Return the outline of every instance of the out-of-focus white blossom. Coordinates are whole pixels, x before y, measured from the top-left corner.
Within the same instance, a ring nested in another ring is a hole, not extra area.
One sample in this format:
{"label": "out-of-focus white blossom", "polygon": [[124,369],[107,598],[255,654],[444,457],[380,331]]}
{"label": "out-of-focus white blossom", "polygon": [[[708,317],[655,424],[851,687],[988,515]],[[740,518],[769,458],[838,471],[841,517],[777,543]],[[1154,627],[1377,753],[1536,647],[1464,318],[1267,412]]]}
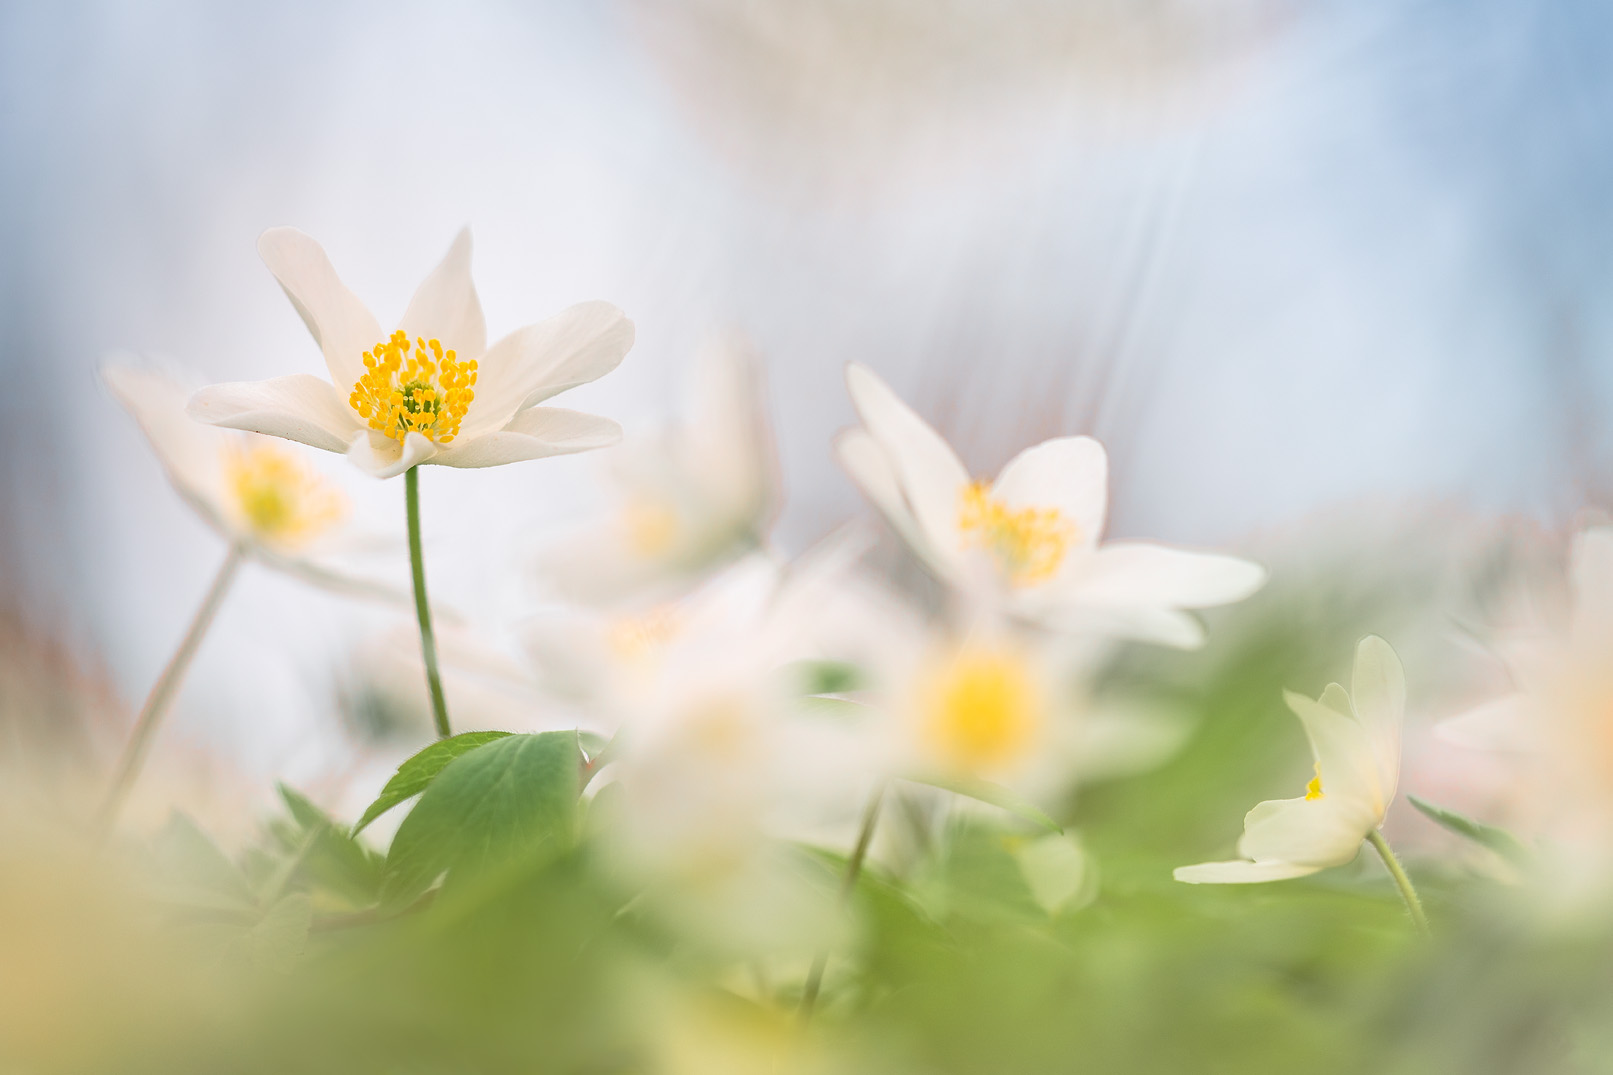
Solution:
{"label": "out-of-focus white blossom", "polygon": [[1261,566],[1228,556],[1190,552],[1135,541],[1100,544],[1107,508],[1107,459],[1102,445],[1088,436],[1055,438],[1019,453],[992,482],[973,480],[949,445],[870,370],[854,364],[847,371],[848,388],[864,426],[841,436],[836,452],[847,471],[912,548],[939,577],[970,596],[985,597],[1015,617],[1053,629],[1145,640],[1186,648],[1203,644],[1203,629],[1185,610],[1238,602],[1259,588],[1267,577]]}
{"label": "out-of-focus white blossom", "polygon": [[613,474],[620,493],[620,509],[611,517],[547,548],[540,556],[540,572],[551,589],[562,598],[605,604],[631,598],[664,600],[695,585],[714,570],[761,546],[779,508],[778,467],[759,360],[744,342],[727,337],[709,344],[699,357],[679,421],[658,435],[626,444],[612,453]]}
{"label": "out-of-focus white blossom", "polygon": [[102,368],[104,384],[140,425],[174,489],[220,535],[256,560],[326,588],[402,600],[402,592],[379,583],[361,580],[337,566],[337,561],[363,544],[348,527],[348,504],[344,493],[289,447],[267,437],[223,431],[197,422],[186,414],[187,389],[174,377],[150,368],[115,361]]}
{"label": "out-of-focus white blossom", "polygon": [[1594,526],[1579,533],[1572,544],[1569,574],[1572,604],[1566,629],[1511,638],[1497,646],[1517,690],[1442,723],[1436,730],[1442,740],[1496,753],[1509,760],[1546,845],[1544,851],[1559,880],[1573,887],[1600,888],[1613,873],[1613,526]]}
{"label": "out-of-focus white blossom", "polygon": [[835,923],[832,895],[779,836],[809,830],[824,813],[855,809],[862,771],[856,767],[858,728],[814,711],[801,696],[794,664],[812,653],[809,638],[824,566],[809,559],[788,569],[760,553],[728,569],[700,591],[645,618],[613,620],[599,610],[583,609],[536,621],[528,632],[529,647],[548,684],[614,733],[598,799],[612,858],[625,876],[650,888],[652,904],[710,939],[770,949],[818,940]]}
{"label": "out-of-focus white blossom", "polygon": [[888,601],[882,605],[866,604],[867,632],[882,639],[865,650],[871,660],[867,688],[851,695],[879,712],[877,743],[885,775],[949,785],[958,782],[986,781],[1008,787],[1033,798],[1048,799],[1088,779],[1139,771],[1161,760],[1180,743],[1184,727],[1165,712],[1094,695],[1089,657],[1054,638],[1014,629],[1011,623],[987,617],[960,631],[935,629]]}

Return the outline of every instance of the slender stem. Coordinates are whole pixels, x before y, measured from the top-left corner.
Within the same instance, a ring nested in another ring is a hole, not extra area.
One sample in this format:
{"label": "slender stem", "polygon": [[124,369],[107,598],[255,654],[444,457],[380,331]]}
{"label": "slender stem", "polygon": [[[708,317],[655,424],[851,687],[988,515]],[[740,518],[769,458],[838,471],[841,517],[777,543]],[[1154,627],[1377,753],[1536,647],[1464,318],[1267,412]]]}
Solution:
{"label": "slender stem", "polygon": [[141,769],[158,725],[177,691],[201,641],[220,607],[243,557],[241,545],[232,545],[178,646],[152,687],[136,719],[133,730],[116,765],[114,778],[96,816],[96,827],[103,835],[109,832]]}
{"label": "slender stem", "polygon": [[[865,810],[858,836],[843,875],[840,896],[842,902],[848,901],[853,893],[876,828],[887,787],[886,782],[881,782],[874,792]],[[803,1023],[810,1019],[820,991],[828,957],[828,952],[821,952],[813,963],[803,988],[798,1014]]]}
{"label": "slender stem", "polygon": [[420,524],[418,474],[418,467],[411,467],[405,474],[407,524],[413,581],[413,588],[424,661],[436,728],[440,739],[452,736],[439,669],[435,640],[426,588]]}
{"label": "slender stem", "polygon": [[1368,833],[1367,839],[1378,852],[1389,872],[1396,883],[1405,902],[1411,917],[1420,932],[1426,936],[1430,931],[1428,921],[1420,900],[1410,879],[1396,856],[1379,830],[1375,829]]}

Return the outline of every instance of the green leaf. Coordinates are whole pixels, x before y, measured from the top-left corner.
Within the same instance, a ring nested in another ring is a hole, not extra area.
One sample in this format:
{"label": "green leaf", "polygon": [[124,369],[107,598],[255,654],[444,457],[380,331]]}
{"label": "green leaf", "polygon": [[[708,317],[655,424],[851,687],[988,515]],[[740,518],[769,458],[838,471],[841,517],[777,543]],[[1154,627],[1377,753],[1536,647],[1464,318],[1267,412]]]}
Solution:
{"label": "green leaf", "polygon": [[1528,867],[1533,861],[1533,854],[1526,844],[1513,834],[1501,828],[1478,822],[1452,810],[1436,806],[1414,795],[1407,794],[1408,801],[1423,814],[1444,828],[1495,852],[1515,866]]}
{"label": "green leaf", "polygon": [[573,840],[581,756],[574,731],[505,736],[453,759],[437,776],[399,828],[388,854],[381,898],[388,903],[407,901],[422,893],[445,869],[453,874],[477,872],[502,861],[525,858]]}
{"label": "green leaf", "polygon": [[1092,862],[1073,838],[1064,835],[1049,834],[1033,839],[1019,840],[1009,848],[1035,901],[1050,916],[1055,916],[1080,899],[1081,904],[1087,902],[1096,895],[1095,870]]}
{"label": "green leaf", "polygon": [[377,818],[395,806],[423,792],[443,770],[458,757],[510,734],[498,731],[467,732],[435,742],[406,760],[384,787],[379,796],[366,810],[352,831],[355,836]]}
{"label": "green leaf", "polygon": [[309,799],[282,783],[278,789],[289,810],[295,829],[283,822],[274,827],[286,853],[262,874],[260,889],[265,900],[271,902],[285,893],[293,879],[299,879],[356,907],[373,903],[378,895],[384,868],[383,857],[360,843]]}
{"label": "green leaf", "polygon": [[233,908],[250,908],[257,902],[252,886],[240,869],[186,815],[175,812],[153,841],[153,861],[159,872],[159,879],[172,898],[189,906]]}
{"label": "green leaf", "polygon": [[611,742],[611,738],[598,733],[586,731],[578,731],[577,734],[579,746],[590,759],[594,759],[607,749]]}
{"label": "green leaf", "polygon": [[1023,797],[1003,786],[979,779],[966,777],[931,777],[922,779],[914,778],[915,782],[927,784],[995,806],[1054,833],[1063,833],[1062,827],[1038,808]]}
{"label": "green leaf", "polygon": [[259,967],[284,974],[292,970],[304,950],[312,921],[312,904],[307,894],[294,893],[280,898],[270,906],[264,917],[250,931],[248,944],[253,962]]}

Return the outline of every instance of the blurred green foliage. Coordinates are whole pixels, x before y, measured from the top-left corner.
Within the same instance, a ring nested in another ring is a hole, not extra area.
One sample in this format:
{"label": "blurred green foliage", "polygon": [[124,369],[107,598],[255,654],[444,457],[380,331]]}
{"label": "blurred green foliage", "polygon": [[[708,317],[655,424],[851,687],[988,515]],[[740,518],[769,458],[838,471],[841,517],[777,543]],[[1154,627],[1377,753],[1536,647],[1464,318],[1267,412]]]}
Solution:
{"label": "blurred green foliage", "polygon": [[[1055,874],[1041,893],[1028,880],[1024,849],[1044,831],[1009,812],[959,811],[898,874],[870,867],[853,895],[855,933],[832,952],[821,1005],[809,1026],[793,1014],[810,954],[740,965],[665,926],[603,862],[587,819],[573,816],[583,762],[573,735],[487,737],[439,765],[404,767],[408,792],[424,791],[386,856],[291,789],[253,847],[227,857],[194,822],[178,817],[151,843],[94,849],[17,815],[0,841],[0,1072],[784,1072],[1005,1073],[1054,1072],[1357,1073],[1596,1072],[1613,1068],[1613,935],[1600,920],[1552,918],[1527,891],[1436,864],[1411,863],[1433,918],[1433,938],[1417,937],[1383,868],[1371,858],[1303,880],[1252,886],[1187,886],[1171,881],[1171,867],[1231,852],[1243,812],[1261,798],[1292,794],[1307,771],[1302,734],[1279,700],[1282,686],[1314,691],[1340,670],[1314,664],[1312,653],[1343,654],[1371,609],[1308,622],[1277,596],[1197,657],[1130,653],[1113,668],[1109,687],[1152,690],[1195,718],[1197,731],[1176,758],[1152,772],[1083,789],[1059,816],[1093,873],[1069,878],[1060,907],[1046,909],[1068,849],[1039,861]],[[838,853],[803,849],[798,866],[832,891],[845,864]],[[910,823],[899,802],[885,823]]]}

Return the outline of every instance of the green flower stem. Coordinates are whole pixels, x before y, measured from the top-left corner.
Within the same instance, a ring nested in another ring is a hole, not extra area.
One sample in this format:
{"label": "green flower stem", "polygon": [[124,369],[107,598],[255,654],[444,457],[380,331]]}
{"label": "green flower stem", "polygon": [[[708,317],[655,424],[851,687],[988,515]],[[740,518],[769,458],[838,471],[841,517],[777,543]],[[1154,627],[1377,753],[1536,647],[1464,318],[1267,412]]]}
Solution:
{"label": "green flower stem", "polygon": [[[853,893],[877,825],[886,791],[887,785],[882,781],[874,792],[865,810],[859,834],[843,875],[840,896],[842,902],[848,901]],[[824,951],[814,960],[803,988],[798,1013],[803,1023],[811,1017],[819,994],[829,954]]]}
{"label": "green flower stem", "polygon": [[1419,931],[1426,936],[1430,931],[1428,921],[1420,900],[1410,879],[1380,830],[1374,829],[1367,836],[1367,840],[1374,846],[1398,887],[1412,919]]}
{"label": "green flower stem", "polygon": [[436,646],[426,588],[420,524],[418,465],[405,472],[407,524],[415,603],[421,640],[422,653],[433,709],[435,723],[439,737],[445,739],[452,735],[438,664]]}
{"label": "green flower stem", "polygon": [[96,828],[103,835],[110,831],[140,772],[157,728],[172,701],[197,650],[220,606],[243,559],[244,551],[240,545],[233,544],[175,651],[152,687],[136,719],[133,730],[116,765],[114,778],[96,816]]}

